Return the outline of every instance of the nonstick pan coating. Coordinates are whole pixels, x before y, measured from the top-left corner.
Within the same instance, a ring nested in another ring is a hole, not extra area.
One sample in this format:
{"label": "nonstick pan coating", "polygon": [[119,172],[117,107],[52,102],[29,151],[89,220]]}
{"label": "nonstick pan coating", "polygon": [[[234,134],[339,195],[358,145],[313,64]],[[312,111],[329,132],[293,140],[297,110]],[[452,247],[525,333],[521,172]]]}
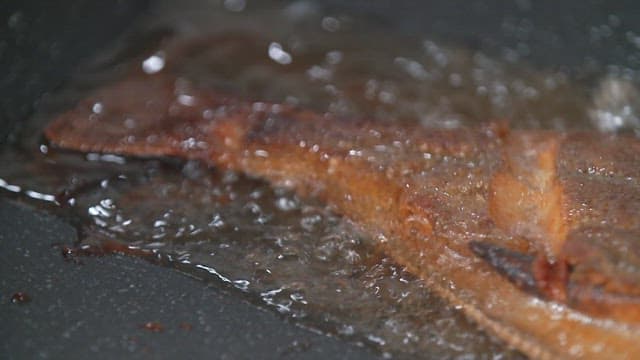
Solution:
{"label": "nonstick pan coating", "polygon": [[[315,333],[284,321],[276,315],[239,300],[223,289],[212,287],[168,269],[138,259],[116,256],[82,259],[82,264],[65,261],[54,244],[71,242],[76,235],[73,228],[59,219],[20,203],[15,197],[0,192],[0,319],[4,320],[0,332],[0,352],[3,358],[204,358],[370,358],[381,357],[368,349]],[[412,34],[427,34],[497,54],[504,48],[516,46],[517,39],[504,36],[505,19],[525,13],[537,29],[527,43],[530,48],[529,65],[565,70],[578,78],[595,67],[604,68],[612,64],[637,70],[635,35],[640,33],[638,2],[574,1],[475,1],[443,1],[411,2],[353,1],[319,1],[321,5],[336,12],[362,14],[378,19],[381,25]],[[104,1],[61,0],[52,3],[37,1],[8,1],[0,5],[0,62],[3,72],[0,82],[0,142],[6,143],[21,121],[35,112],[41,98],[61,87],[79,64],[110,44],[153,4],[149,1]],[[624,23],[631,35],[597,42],[598,25]],[[26,294],[29,300],[21,304],[11,300],[18,291]],[[154,333],[155,325],[144,326],[149,322],[156,322],[164,330]]]}

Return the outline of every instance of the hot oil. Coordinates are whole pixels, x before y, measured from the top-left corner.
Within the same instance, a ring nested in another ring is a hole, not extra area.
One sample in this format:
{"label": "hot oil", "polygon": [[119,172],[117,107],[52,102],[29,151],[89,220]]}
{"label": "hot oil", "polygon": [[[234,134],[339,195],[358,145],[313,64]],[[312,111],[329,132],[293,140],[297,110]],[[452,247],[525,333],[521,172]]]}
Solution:
{"label": "hot oil", "polygon": [[[191,1],[176,8],[175,2],[158,3],[149,18],[137,26],[135,39],[151,39],[156,33],[155,42],[125,42],[101,55],[61,92],[47,101],[43,111],[26,124],[14,147],[3,151],[2,187],[37,201],[53,211],[61,211],[82,231],[81,245],[97,245],[117,241],[152,254],[157,259],[201,279],[237,289],[237,295],[275,311],[306,326],[356,342],[372,346],[392,357],[517,358],[522,355],[506,348],[463,317],[380,251],[374,240],[320,202],[236,173],[225,173],[196,162],[185,163],[170,159],[131,159],[105,154],[76,154],[50,149],[40,141],[41,128],[58,112],[66,109],[91,89],[130,73],[172,73],[206,87],[225,91],[247,99],[284,103],[347,117],[369,117],[392,123],[418,122],[427,127],[475,126],[491,120],[508,121],[511,127],[567,129],[595,127],[589,116],[597,103],[588,87],[576,85],[565,72],[532,68],[512,53],[505,58],[432,39],[380,30],[371,19],[329,12],[313,2],[249,4],[242,0],[219,2]],[[610,120],[620,106],[601,109]]]}
{"label": "hot oil", "polygon": [[287,190],[273,188],[263,182],[232,173],[222,173],[200,168],[195,163],[187,163],[182,170],[174,168],[155,169],[153,175],[131,182],[120,182],[82,199],[77,206],[88,210],[87,222],[93,222],[83,243],[94,245],[113,239],[125,239],[132,248],[152,250],[181,270],[202,279],[211,280],[233,287],[252,301],[313,328],[357,342],[377,347],[382,351],[402,357],[412,355],[449,356],[473,353],[512,355],[455,310],[448,307],[419,281],[378,251],[372,241],[355,226],[311,199],[302,200]]}

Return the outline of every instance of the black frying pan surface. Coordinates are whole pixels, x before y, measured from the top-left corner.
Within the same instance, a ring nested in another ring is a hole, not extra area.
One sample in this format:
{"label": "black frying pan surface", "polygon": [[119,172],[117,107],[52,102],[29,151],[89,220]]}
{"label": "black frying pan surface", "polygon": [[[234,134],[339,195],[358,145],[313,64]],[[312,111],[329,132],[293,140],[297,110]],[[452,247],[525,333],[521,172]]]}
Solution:
{"label": "black frying pan surface", "polygon": [[[61,220],[20,203],[20,199],[0,192],[0,357],[5,358],[209,358],[374,358],[380,356],[367,349],[304,329],[232,296],[224,289],[210,286],[166,268],[159,267],[138,259],[116,256],[82,259],[82,264],[66,261],[52,244],[73,242],[74,229]],[[531,65],[564,69],[580,77],[614,64],[634,71],[638,68],[637,47],[629,38],[640,33],[638,2],[576,1],[412,1],[321,1],[322,6],[344,13],[365,13],[378,19],[381,25],[412,34],[430,34],[498,54],[503,48],[515,46],[519,39],[504,35],[505,20],[525,16],[537,26],[527,43],[531,51],[528,61]],[[54,2],[28,1],[3,2],[0,11],[0,142],[11,141],[9,134],[27,117],[35,111],[42,96],[59,88],[79,64],[112,42],[149,6],[148,1],[104,1],[61,0]],[[596,42],[591,26],[622,22],[632,34]],[[14,304],[12,296],[23,291],[31,301]],[[164,328],[159,333],[143,327],[148,322],[156,322]]]}

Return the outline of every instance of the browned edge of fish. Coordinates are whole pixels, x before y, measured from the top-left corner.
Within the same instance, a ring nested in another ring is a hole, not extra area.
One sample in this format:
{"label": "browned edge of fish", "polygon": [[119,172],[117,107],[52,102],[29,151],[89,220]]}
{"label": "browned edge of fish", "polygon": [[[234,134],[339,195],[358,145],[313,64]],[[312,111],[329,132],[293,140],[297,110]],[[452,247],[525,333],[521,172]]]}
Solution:
{"label": "browned edge of fish", "polygon": [[[395,260],[423,279],[452,304],[460,307],[468,316],[512,346],[535,358],[572,357],[599,358],[604,352],[615,358],[640,358],[638,317],[627,318],[626,313],[638,311],[633,279],[619,283],[609,277],[603,282],[623,294],[613,299],[603,297],[602,279],[596,279],[602,264],[609,264],[598,252],[600,241],[586,242],[578,235],[591,218],[571,215],[571,206],[579,196],[566,189],[573,184],[570,176],[561,177],[560,155],[568,143],[594,139],[595,135],[572,135],[533,131],[501,134],[483,129],[430,130],[414,127],[399,129],[371,122],[346,120],[276,104],[251,103],[185,85],[184,81],[162,76],[129,79],[107,86],[57,118],[44,132],[53,145],[81,151],[111,152],[137,156],[175,156],[201,160],[220,167],[244,172],[325,200],[339,212],[369,231]],[[439,222],[447,216],[446,207],[437,200],[408,189],[403,173],[417,163],[401,157],[398,164],[390,165],[383,171],[349,155],[335,139],[374,139],[376,134],[387,140],[397,135],[409,137],[418,150],[422,139],[427,150],[453,156],[496,156],[499,165],[492,172],[486,202],[490,221],[486,226],[518,243],[530,244],[527,249],[496,251],[489,242],[458,241],[437,230]],[[108,104],[102,114],[92,110],[95,102]],[[180,103],[182,93],[190,96],[188,104]],[[518,263],[505,260],[505,254],[520,259]],[[508,270],[521,277],[522,281],[506,275]],[[572,168],[573,162],[563,160],[565,168]],[[126,124],[127,116],[133,117],[134,124]],[[634,147],[638,141],[626,139]],[[571,275],[579,268],[578,277]]]}

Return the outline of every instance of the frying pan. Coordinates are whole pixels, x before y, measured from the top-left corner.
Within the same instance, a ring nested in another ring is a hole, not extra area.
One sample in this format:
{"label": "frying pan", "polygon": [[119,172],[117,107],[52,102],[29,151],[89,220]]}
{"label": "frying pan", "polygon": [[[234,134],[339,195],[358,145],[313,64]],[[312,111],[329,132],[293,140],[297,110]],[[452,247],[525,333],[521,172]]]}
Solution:
{"label": "frying pan", "polygon": [[[220,358],[373,358],[382,356],[371,351],[291,324],[275,315],[238,300],[224,288],[212,287],[168,269],[155,266],[141,260],[117,256],[82,260],[82,264],[66,262],[52,244],[71,242],[75,236],[73,228],[56,218],[26,205],[5,193],[0,193],[0,320],[0,352],[3,358],[174,358],[213,357]],[[635,79],[640,57],[633,37],[640,33],[640,4],[633,1],[608,2],[604,1],[436,1],[414,2],[352,0],[348,1],[326,0],[317,3],[331,13],[356,14],[374,19],[384,28],[408,34],[438,37],[499,56],[523,40],[504,29],[515,19],[525,19],[535,26],[526,42],[528,47],[527,66],[565,70],[575,79],[587,81],[607,68],[618,67]],[[0,64],[4,74],[0,79],[0,142],[7,143],[22,120],[33,114],[43,96],[61,87],[78,65],[112,42],[153,4],[149,0],[126,1],[103,1],[63,0],[45,3],[37,1],[5,1],[0,7]],[[605,37],[606,28],[624,24],[627,34]],[[18,292],[25,292],[31,301],[13,304],[12,295]],[[144,328],[149,321],[159,324]]]}
{"label": "frying pan", "polygon": [[[75,359],[102,358],[247,358],[259,353],[264,358],[290,357],[315,359],[347,356],[351,358],[373,358],[371,351],[324,336],[285,322],[277,316],[230,296],[224,289],[216,289],[166,268],[158,267],[137,259],[121,257],[87,258],[80,264],[66,262],[53,244],[72,243],[76,236],[73,228],[58,219],[3,197],[0,201],[0,318],[4,324],[0,327],[0,357],[8,359],[59,358]],[[0,61],[7,71],[1,80],[0,116],[2,123],[0,136],[4,142],[11,131],[38,106],[38,99],[62,85],[77,65],[110,42],[148,6],[147,1],[62,1],[54,3],[34,1],[20,2],[2,4],[3,50]],[[12,295],[21,291],[31,300],[22,304],[12,303]],[[162,333],[144,329],[149,321],[164,328]]]}

